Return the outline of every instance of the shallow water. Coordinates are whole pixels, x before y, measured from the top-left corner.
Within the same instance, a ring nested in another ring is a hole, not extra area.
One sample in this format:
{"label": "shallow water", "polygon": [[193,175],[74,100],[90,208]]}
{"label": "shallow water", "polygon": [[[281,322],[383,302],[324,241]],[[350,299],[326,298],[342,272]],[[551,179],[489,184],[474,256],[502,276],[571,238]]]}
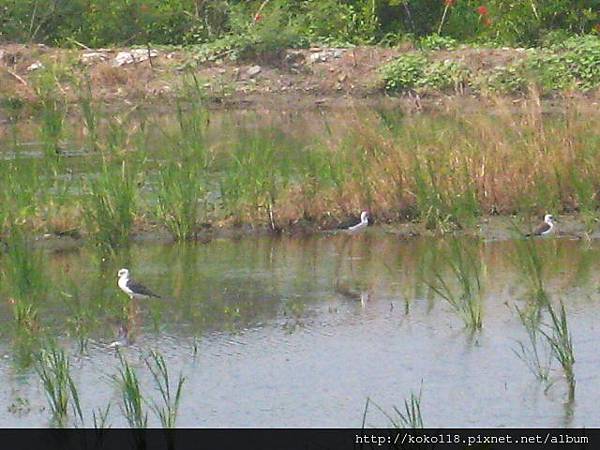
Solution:
{"label": "shallow water", "polygon": [[[419,279],[424,259],[446,243],[432,238],[402,241],[376,227],[361,235],[321,235],[308,238],[269,237],[170,245],[144,243],[105,262],[90,249],[44,253],[48,298],[36,304],[46,334],[54,337],[69,351],[85,417],[91,425],[91,411],[112,402],[109,424],[127,426],[119,408],[119,394],[112,378],[119,366],[115,350],[106,347],[115,338],[119,322],[128,323],[133,343],[121,351],[138,371],[145,397],[159,398],[143,360],[151,349],[159,350],[166,358],[173,380],[181,369],[186,378],[178,426],[360,427],[367,397],[388,413],[422,387],[422,414],[426,427],[528,426],[600,426],[597,410],[600,380],[596,347],[600,311],[598,287],[599,244],[561,239],[540,240],[536,245],[546,264],[546,285],[554,300],[564,299],[575,351],[575,402],[568,402],[567,388],[557,364],[553,364],[554,385],[546,390],[514,353],[518,341],[528,342],[515,308],[526,305],[526,287],[515,265],[513,241],[475,243],[465,238],[463,245],[472,246],[483,264],[484,300],[483,330],[471,334],[447,302],[433,295]],[[0,338],[0,377],[5,387],[0,393],[0,426],[48,426],[49,418],[44,391],[26,355],[29,349],[15,329],[5,297],[0,310],[3,331]],[[116,287],[116,272],[122,265],[131,268],[132,275],[168,299],[141,303],[126,315],[127,299]],[[385,415],[371,405],[366,420],[367,427],[389,425]],[[364,304],[348,296],[348,291],[371,294]],[[155,417],[149,412],[150,424],[159,425]]]}

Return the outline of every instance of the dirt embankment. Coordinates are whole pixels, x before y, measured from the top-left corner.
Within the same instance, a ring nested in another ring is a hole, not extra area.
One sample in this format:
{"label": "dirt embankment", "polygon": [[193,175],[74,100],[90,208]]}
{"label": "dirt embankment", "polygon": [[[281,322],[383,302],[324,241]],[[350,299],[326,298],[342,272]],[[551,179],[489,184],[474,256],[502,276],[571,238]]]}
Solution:
{"label": "dirt embankment", "polygon": [[[409,49],[368,47],[345,49],[316,47],[307,49],[285,51],[267,61],[233,62],[225,58],[201,62],[192,50],[146,49],[61,49],[38,45],[0,44],[0,101],[19,99],[27,103],[36,101],[36,80],[47,68],[52,68],[59,89],[68,100],[75,101],[79,91],[77,82],[89,77],[94,98],[107,103],[130,102],[160,103],[180,96],[187,97],[186,89],[199,90],[214,107],[234,106],[250,108],[259,105],[284,103],[288,108],[293,105],[299,107],[318,105],[333,106],[354,99],[382,98],[383,92],[378,70],[381,66]],[[434,59],[453,59],[475,71],[508,64],[524,57],[523,49],[466,49],[433,52]],[[417,107],[420,100],[409,95],[404,97],[404,101]]]}

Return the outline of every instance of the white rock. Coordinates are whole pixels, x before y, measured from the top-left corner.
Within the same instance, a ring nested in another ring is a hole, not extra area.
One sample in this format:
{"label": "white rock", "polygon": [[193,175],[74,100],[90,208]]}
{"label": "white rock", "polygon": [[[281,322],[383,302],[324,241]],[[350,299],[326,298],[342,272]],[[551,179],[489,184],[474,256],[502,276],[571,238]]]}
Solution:
{"label": "white rock", "polygon": [[312,53],[309,57],[309,62],[312,63],[323,62],[327,61],[327,58],[325,54],[323,53]]}
{"label": "white rock", "polygon": [[26,70],[30,72],[33,71],[43,68],[45,66],[39,61],[37,61],[28,66]]}
{"label": "white rock", "polygon": [[87,53],[82,54],[80,59],[81,63],[88,64],[95,61],[104,61],[107,59],[107,55],[105,53],[99,52],[89,52]]}
{"label": "white rock", "polygon": [[250,66],[252,67],[248,68],[247,72],[246,72],[248,76],[253,77],[260,73],[262,69],[261,66],[257,65],[253,66]]}
{"label": "white rock", "polygon": [[146,60],[150,57],[154,57],[158,56],[158,52],[156,50],[138,49],[133,49],[129,51],[119,52],[115,58],[112,64],[115,67],[119,67],[128,64],[137,63],[142,62]]}

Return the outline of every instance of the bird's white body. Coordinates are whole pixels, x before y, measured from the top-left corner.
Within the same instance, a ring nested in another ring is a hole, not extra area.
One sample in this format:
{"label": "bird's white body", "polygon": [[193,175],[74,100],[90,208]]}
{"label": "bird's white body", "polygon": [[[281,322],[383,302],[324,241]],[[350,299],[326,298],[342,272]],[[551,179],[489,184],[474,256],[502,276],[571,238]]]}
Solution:
{"label": "bird's white body", "polygon": [[542,226],[541,225],[539,234],[540,236],[544,236],[550,234],[554,229],[553,216],[549,214],[546,214],[544,218],[544,222],[547,226]]}
{"label": "bird's white body", "polygon": [[552,217],[550,214],[546,214],[546,215],[544,218],[544,222],[545,222],[549,225],[550,229],[549,227],[546,231],[542,232],[542,236],[552,233],[552,230],[554,230],[554,222],[552,221]]}
{"label": "bird's white body", "polygon": [[348,231],[359,231],[365,229],[368,225],[368,213],[364,210],[361,214],[361,218],[359,223],[355,225],[348,228]]}

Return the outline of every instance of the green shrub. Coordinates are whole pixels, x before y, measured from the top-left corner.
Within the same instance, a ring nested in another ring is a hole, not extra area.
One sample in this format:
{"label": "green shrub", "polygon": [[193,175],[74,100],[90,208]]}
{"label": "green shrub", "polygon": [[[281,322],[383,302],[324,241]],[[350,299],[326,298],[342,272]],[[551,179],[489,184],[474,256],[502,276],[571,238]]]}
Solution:
{"label": "green shrub", "polygon": [[385,89],[389,91],[397,91],[415,88],[424,75],[425,69],[427,63],[427,59],[423,54],[417,53],[410,53],[401,56],[392,61],[381,68],[381,74],[385,84]]}
{"label": "green shrub", "polygon": [[438,50],[448,50],[457,48],[458,44],[457,40],[451,37],[438,35],[439,34],[434,34],[423,37],[419,40],[420,44],[423,49]]}
{"label": "green shrub", "polygon": [[449,60],[430,62],[424,54],[418,53],[409,53],[398,58],[382,67],[381,74],[387,91],[398,91],[410,89],[444,91],[452,88],[456,88],[460,85],[467,84],[469,79],[469,73],[467,69],[458,63]]}
{"label": "green shrub", "polygon": [[591,36],[575,37],[569,39],[557,48],[565,50],[562,59],[576,80],[578,87],[584,90],[590,90],[595,88],[600,85],[600,36]]}

